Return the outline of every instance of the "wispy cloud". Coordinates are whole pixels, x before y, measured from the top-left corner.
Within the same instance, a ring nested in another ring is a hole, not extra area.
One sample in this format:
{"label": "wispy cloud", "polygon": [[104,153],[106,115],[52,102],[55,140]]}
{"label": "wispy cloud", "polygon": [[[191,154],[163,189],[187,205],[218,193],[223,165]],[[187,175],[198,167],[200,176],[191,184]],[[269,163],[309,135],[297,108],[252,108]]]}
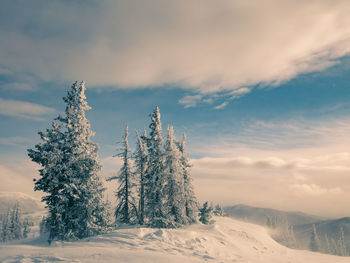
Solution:
{"label": "wispy cloud", "polygon": [[221,109],[225,108],[228,104],[230,102],[226,101],[222,103],[221,104],[214,107],[214,109]]}
{"label": "wispy cloud", "polygon": [[203,96],[198,94],[196,95],[187,95],[180,99],[179,102],[179,103],[184,105],[185,108],[188,108],[197,106],[198,103],[202,101]]}
{"label": "wispy cloud", "polygon": [[[3,8],[8,12],[1,17],[7,23],[0,23],[2,39],[0,54],[0,67],[16,72],[28,72],[36,75],[45,80],[61,79],[68,80],[80,78],[95,86],[111,85],[120,88],[139,88],[159,86],[172,83],[195,92],[211,94],[257,85],[275,85],[288,80],[302,73],[322,70],[337,63],[337,59],[349,53],[350,39],[350,6],[346,0],[342,1],[284,1],[272,0],[253,2],[240,0],[214,2],[205,0],[198,6],[198,1],[174,1],[166,4],[162,1],[155,0],[142,5],[137,1],[101,1],[97,3],[79,4],[75,2],[44,2],[40,1],[22,2],[20,6],[11,1],[5,1]],[[187,98],[181,101],[189,107],[197,104]],[[30,20],[34,30],[23,30]]]}
{"label": "wispy cloud", "polygon": [[41,116],[54,113],[55,109],[45,106],[28,102],[16,100],[9,100],[0,98],[0,113],[1,115],[10,116],[28,119],[38,120],[42,120]]}
{"label": "wispy cloud", "polygon": [[5,145],[12,146],[19,145],[29,143],[33,142],[31,141],[33,140],[28,138],[17,136],[13,137],[4,137],[0,138],[0,145]]}

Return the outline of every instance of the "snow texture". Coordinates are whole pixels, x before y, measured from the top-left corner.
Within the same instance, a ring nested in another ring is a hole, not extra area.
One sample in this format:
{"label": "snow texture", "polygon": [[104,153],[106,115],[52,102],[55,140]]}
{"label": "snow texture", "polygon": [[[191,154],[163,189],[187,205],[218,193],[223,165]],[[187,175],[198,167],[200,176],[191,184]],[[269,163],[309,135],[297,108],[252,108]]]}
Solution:
{"label": "snow texture", "polygon": [[289,263],[328,263],[349,262],[349,257],[340,257],[307,251],[295,250],[287,248],[274,241],[263,227],[224,217],[216,217],[213,225],[196,224],[177,229],[133,228],[121,228],[110,233],[73,242],[64,242],[54,241],[49,248],[46,241],[38,239],[30,239],[5,244],[0,246],[0,262],[8,263],[21,262],[108,262],[218,262],[234,262]]}

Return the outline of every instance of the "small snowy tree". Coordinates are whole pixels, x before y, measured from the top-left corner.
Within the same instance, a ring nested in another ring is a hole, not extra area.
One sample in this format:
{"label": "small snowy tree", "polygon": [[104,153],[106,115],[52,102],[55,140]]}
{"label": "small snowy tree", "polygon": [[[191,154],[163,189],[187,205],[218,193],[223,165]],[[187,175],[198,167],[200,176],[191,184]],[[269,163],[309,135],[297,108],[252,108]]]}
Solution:
{"label": "small snowy tree", "polygon": [[116,193],[117,201],[117,206],[115,212],[115,217],[117,222],[128,224],[133,220],[136,214],[136,207],[134,203],[135,201],[132,194],[132,190],[135,185],[133,181],[133,172],[131,171],[130,156],[130,150],[128,140],[129,133],[128,132],[128,127],[126,125],[124,137],[123,135],[122,147],[117,155],[117,156],[122,158],[123,164],[117,176],[111,177],[107,180],[117,180],[119,184],[118,189]]}
{"label": "small snowy tree", "polygon": [[201,208],[199,210],[199,221],[203,223],[204,224],[209,224],[213,223],[212,219],[211,221],[213,208],[210,206],[209,206],[208,202],[205,202]]}
{"label": "small snowy tree", "polygon": [[346,243],[345,237],[344,234],[344,230],[342,226],[340,229],[338,243],[338,248],[339,254],[337,255],[344,256],[348,256],[347,248]]}
{"label": "small snowy tree", "polygon": [[216,216],[224,216],[224,211],[221,205],[217,204],[214,209],[213,214]]}
{"label": "small snowy tree", "polygon": [[137,148],[136,151],[134,155],[136,172],[139,178],[139,187],[138,191],[139,199],[139,206],[138,210],[139,220],[139,224],[143,225],[145,222],[145,196],[146,180],[146,176],[148,165],[149,158],[148,155],[147,146],[145,141],[143,138],[147,138],[147,135],[145,130],[143,135],[142,139],[136,131],[137,144]]}
{"label": "small snowy tree", "polygon": [[1,232],[1,241],[4,242],[9,241],[11,239],[10,232],[10,227],[9,229],[10,224],[10,220],[11,212],[9,207],[6,214],[6,215],[3,216]]}
{"label": "small snowy tree", "polygon": [[166,177],[164,173],[164,161],[163,144],[162,129],[160,117],[159,107],[157,106],[151,115],[151,124],[149,125],[150,131],[149,139],[147,137],[147,144],[149,156],[147,171],[146,181],[147,210],[147,214],[150,226],[164,228],[168,227],[168,221],[166,207],[166,198],[165,191]]}
{"label": "small snowy tree", "polygon": [[185,206],[184,177],[183,173],[184,171],[181,158],[182,156],[176,144],[176,139],[174,135],[173,127],[171,125],[168,129],[167,139],[165,146],[165,163],[164,172],[167,178],[167,184],[165,190],[166,190],[167,200],[168,217],[169,221],[169,227],[177,227],[187,222]]}
{"label": "small snowy tree", "polygon": [[182,141],[178,142],[178,146],[181,154],[181,159],[183,171],[184,191],[185,213],[186,211],[187,221],[189,223],[195,223],[197,220],[197,216],[199,204],[195,196],[194,190],[192,182],[193,180],[190,173],[189,169],[191,166],[189,162],[188,154],[186,148],[186,134],[183,134]]}
{"label": "small snowy tree", "polygon": [[19,204],[17,203],[13,206],[10,218],[10,222],[9,226],[11,239],[18,240],[22,238],[23,238],[22,233],[22,225],[20,211]]}
{"label": "small snowy tree", "polygon": [[327,234],[325,234],[325,243],[323,251],[326,253],[331,254],[333,254],[334,253],[328,238]]}
{"label": "small snowy tree", "polygon": [[23,238],[27,238],[29,233],[30,233],[31,229],[30,230],[31,224],[32,223],[30,223],[28,218],[25,218],[22,224],[23,226]]}
{"label": "small snowy tree", "polygon": [[313,224],[312,229],[310,240],[310,250],[313,251],[320,251],[321,247],[320,241],[318,236],[315,224]]}
{"label": "small snowy tree", "polygon": [[52,129],[48,129],[45,133],[39,133],[43,142],[36,145],[36,150],[30,149],[28,152],[29,157],[35,162],[41,165],[40,174],[41,178],[36,181],[34,190],[41,190],[47,194],[42,200],[46,203],[49,210],[48,225],[50,230],[49,241],[56,239],[60,240],[73,239],[78,239],[90,236],[107,231],[110,225],[109,216],[109,212],[106,208],[106,203],[103,199],[104,188],[98,174],[100,167],[97,155],[98,146],[90,140],[93,133],[90,128],[90,124],[85,115],[85,111],[90,109],[86,101],[85,92],[85,85],[83,81],[79,84],[76,82],[72,85],[71,89],[63,99],[67,105],[65,111],[65,116],[56,118],[59,123],[53,122]]}

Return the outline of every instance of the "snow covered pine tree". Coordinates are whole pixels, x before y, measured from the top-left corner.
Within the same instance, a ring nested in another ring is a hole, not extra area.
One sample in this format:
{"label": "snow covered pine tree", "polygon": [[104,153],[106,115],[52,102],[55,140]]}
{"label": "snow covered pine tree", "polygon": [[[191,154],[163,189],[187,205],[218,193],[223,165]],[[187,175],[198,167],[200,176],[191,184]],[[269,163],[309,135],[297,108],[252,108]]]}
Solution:
{"label": "snow covered pine tree", "polygon": [[165,145],[165,158],[164,173],[167,179],[167,183],[165,189],[165,193],[167,197],[167,201],[166,203],[167,207],[168,219],[168,227],[178,227],[186,223],[187,223],[186,212],[185,208],[184,179],[182,162],[181,158],[182,156],[176,144],[176,139],[174,135],[173,126],[168,127],[168,132],[167,139]]}
{"label": "snow covered pine tree", "polygon": [[139,201],[138,214],[139,224],[142,225],[145,223],[145,195],[146,179],[146,175],[148,164],[149,159],[148,156],[147,146],[145,141],[143,138],[147,138],[147,135],[145,129],[142,139],[136,131],[137,147],[136,151],[134,154],[135,166],[136,174],[138,175],[139,179],[139,187],[138,191],[139,195]]}
{"label": "snow covered pine tree", "polygon": [[151,227],[156,227],[165,228],[169,225],[166,208],[166,197],[165,192],[166,178],[164,175],[164,162],[163,143],[162,130],[160,116],[159,107],[157,106],[151,115],[151,124],[149,125],[150,131],[150,137],[146,138],[149,156],[149,160],[148,165],[146,176],[146,211],[149,222],[148,222]]}
{"label": "snow covered pine tree", "polygon": [[191,166],[189,162],[188,154],[186,148],[186,138],[187,140],[186,134],[183,134],[182,140],[181,141],[177,143],[180,151],[181,153],[181,159],[183,172],[184,188],[184,196],[185,208],[187,219],[187,223],[192,224],[190,223],[195,223],[197,220],[197,216],[199,205],[199,204],[195,196],[194,189],[192,183],[193,180],[190,173],[189,169]]}
{"label": "snow covered pine tree", "polygon": [[209,224],[213,223],[212,219],[211,221],[213,208],[207,204],[209,203],[207,202],[206,201],[203,205],[203,207],[199,209],[199,217],[200,215],[199,221],[203,223],[204,224]]}
{"label": "snow covered pine tree", "polygon": [[101,233],[107,231],[110,227],[110,219],[106,204],[103,199],[103,195],[104,189],[101,181],[97,173],[100,169],[100,165],[97,156],[98,146],[89,139],[93,134],[90,128],[90,124],[85,115],[85,111],[90,109],[86,101],[85,92],[85,85],[82,81],[79,85],[76,81],[72,86],[66,97],[63,98],[66,104],[65,117],[60,116],[52,124],[52,128],[39,133],[43,142],[35,145],[35,150],[29,148],[28,155],[33,161],[41,165],[40,174],[40,179],[36,181],[34,190],[40,190],[48,194],[41,199],[46,203],[49,210],[48,222],[49,230],[49,243],[53,240],[58,240],[79,239]]}
{"label": "snow covered pine tree", "polygon": [[116,180],[119,182],[119,187],[116,193],[117,201],[117,205],[115,213],[116,222],[128,224],[135,221],[137,214],[137,210],[136,208],[132,190],[135,186],[134,180],[133,178],[134,174],[131,170],[130,157],[130,150],[128,140],[129,133],[128,132],[128,127],[126,125],[124,137],[123,135],[122,147],[117,155],[117,156],[122,158],[123,164],[117,176],[110,177],[107,181]]}

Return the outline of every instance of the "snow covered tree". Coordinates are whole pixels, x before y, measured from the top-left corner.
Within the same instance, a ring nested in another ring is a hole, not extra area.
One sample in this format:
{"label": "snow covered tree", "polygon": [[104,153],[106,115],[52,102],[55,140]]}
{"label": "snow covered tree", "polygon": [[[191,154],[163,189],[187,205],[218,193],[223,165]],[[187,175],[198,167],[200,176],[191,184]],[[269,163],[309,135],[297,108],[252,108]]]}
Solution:
{"label": "snow covered tree", "polygon": [[312,229],[310,241],[310,250],[313,251],[320,251],[321,247],[320,240],[317,233],[315,224],[313,224]]}
{"label": "snow covered tree", "polygon": [[169,227],[177,227],[186,223],[187,221],[185,205],[184,180],[184,171],[182,163],[182,156],[176,144],[176,139],[174,135],[173,127],[171,125],[168,129],[167,139],[165,145],[165,161],[164,172],[167,179],[167,183],[165,188],[165,192],[167,197],[167,206],[169,223]]}
{"label": "snow covered tree", "polygon": [[183,134],[182,141],[178,142],[178,146],[181,154],[181,159],[183,171],[184,189],[184,196],[185,210],[187,218],[187,222],[190,223],[194,223],[197,221],[197,217],[198,209],[199,205],[195,195],[192,182],[193,180],[190,173],[189,169],[191,166],[189,162],[188,154],[186,148],[186,134]]}
{"label": "snow covered tree", "polygon": [[29,233],[30,233],[30,227],[31,225],[28,218],[25,218],[22,224],[23,228],[23,238],[27,238]]}
{"label": "snow covered tree", "polygon": [[212,219],[212,214],[213,208],[210,206],[209,206],[208,202],[205,202],[202,207],[202,208],[199,209],[199,221],[203,223],[204,224],[211,224],[212,222],[211,217]]}
{"label": "snow covered tree", "polygon": [[143,137],[140,137],[138,133],[136,131],[137,147],[136,151],[134,155],[135,163],[136,173],[139,177],[139,190],[138,188],[139,202],[138,212],[139,220],[139,224],[143,225],[145,222],[145,194],[146,180],[146,176],[148,165],[149,158],[148,156],[147,145],[144,139],[142,138],[147,138],[147,135],[145,129],[144,132]]}
{"label": "snow covered tree", "polygon": [[22,238],[22,225],[20,211],[19,204],[17,203],[13,206],[10,218],[9,226],[9,230],[10,240],[17,240]]}
{"label": "snow covered tree", "polygon": [[16,204],[11,208],[8,208],[7,214],[2,217],[2,224],[0,236],[1,241],[4,242],[14,240],[18,240],[23,238],[23,222],[22,222],[20,209],[18,203],[14,203]]}
{"label": "snow covered tree", "polygon": [[131,169],[130,158],[130,150],[128,140],[129,133],[128,132],[128,127],[126,125],[124,137],[123,135],[122,147],[117,155],[117,156],[122,158],[123,164],[117,176],[110,177],[107,181],[113,180],[117,180],[119,184],[118,189],[116,193],[117,201],[117,205],[115,213],[116,222],[128,224],[131,223],[137,212],[136,211],[135,201],[132,194],[132,190],[135,186],[133,178],[133,173]]}
{"label": "snow covered tree", "polygon": [[55,239],[62,240],[83,238],[107,231],[110,225],[109,218],[109,213],[103,200],[103,195],[104,189],[98,174],[100,167],[97,155],[98,146],[89,139],[94,135],[90,128],[90,124],[85,115],[85,111],[90,109],[86,101],[85,92],[85,85],[82,81],[79,85],[76,81],[72,86],[71,89],[63,99],[67,105],[65,111],[65,117],[60,116],[56,119],[59,123],[53,121],[52,128],[43,133],[39,133],[43,142],[36,145],[36,150],[30,149],[28,152],[29,157],[35,162],[41,165],[40,174],[41,178],[36,181],[34,190],[40,190],[48,194],[42,199],[46,203],[49,210],[48,224],[50,233],[49,238],[49,242]]}
{"label": "snow covered tree", "polygon": [[218,204],[217,204],[214,209],[213,214],[216,216],[224,216],[224,212],[222,206]]}
{"label": "snow covered tree", "polygon": [[163,143],[162,130],[160,116],[159,107],[157,106],[151,115],[151,124],[149,125],[150,131],[149,139],[147,137],[147,144],[149,156],[149,160],[147,169],[146,184],[146,195],[147,199],[146,204],[147,210],[147,214],[150,226],[164,228],[168,227],[168,221],[165,201],[166,201],[165,191],[166,177],[164,173],[164,162]]}
{"label": "snow covered tree", "polygon": [[6,215],[3,216],[1,232],[1,241],[4,242],[5,242],[11,239],[10,234],[9,228],[10,222],[10,218],[11,212],[9,207],[8,209]]}
{"label": "snow covered tree", "polygon": [[344,234],[344,230],[342,226],[340,229],[340,230],[338,242],[338,248],[339,254],[337,255],[344,256],[348,256],[347,248],[346,243],[345,237]]}
{"label": "snow covered tree", "polygon": [[42,167],[39,171],[41,178],[38,180],[34,179],[35,182],[34,191],[42,191],[48,194],[42,198],[42,201],[46,202],[49,212],[48,222],[50,235],[49,240],[56,238],[63,239],[64,229],[65,207],[67,207],[67,201],[62,194],[65,188],[66,181],[65,168],[64,164],[66,157],[64,153],[64,134],[62,130],[62,124],[55,121],[52,124],[52,128],[48,129],[44,132],[38,132],[43,142],[35,145],[36,150],[30,149],[28,150],[28,154],[31,159]]}

